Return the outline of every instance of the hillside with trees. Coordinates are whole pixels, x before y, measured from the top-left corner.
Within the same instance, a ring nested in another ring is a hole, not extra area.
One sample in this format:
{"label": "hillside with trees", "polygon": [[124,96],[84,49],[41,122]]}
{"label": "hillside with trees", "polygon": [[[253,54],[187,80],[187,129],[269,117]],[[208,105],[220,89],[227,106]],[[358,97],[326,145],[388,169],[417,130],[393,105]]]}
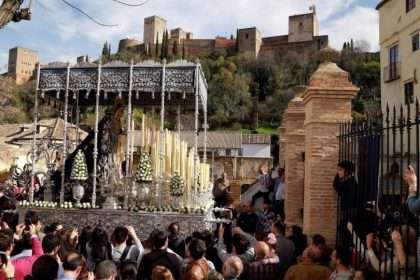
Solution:
{"label": "hillside with trees", "polygon": [[[213,52],[199,58],[209,86],[208,119],[211,130],[242,130],[246,132],[258,132],[276,134],[276,129],[281,121],[282,115],[288,103],[295,95],[295,89],[307,84],[309,79],[319,65],[318,61],[314,59],[306,63],[299,62],[298,54],[292,54],[284,56],[276,55],[265,55],[257,58],[243,54],[230,56],[222,52]],[[360,88],[360,92],[353,102],[353,117],[362,118],[367,110],[378,110],[380,101],[380,72],[379,53],[372,53],[366,52],[365,42],[361,41],[343,43],[342,57],[338,63],[341,68],[349,72],[352,82]],[[185,57],[185,52],[178,49],[177,44],[172,46],[167,42],[162,44],[157,52],[150,54],[137,51],[127,51],[111,54],[111,45],[105,41],[102,51],[101,59],[104,63],[108,61],[119,60],[129,63],[132,59],[135,63],[147,59],[159,60],[166,58],[169,62],[181,58],[192,60],[196,59],[191,57]],[[0,122],[30,121],[32,116],[31,112],[35,85],[33,81],[26,85],[13,88],[9,99],[10,103],[19,109],[15,117],[3,117]],[[93,115],[93,110],[83,109],[80,121],[88,126],[92,125]],[[41,108],[42,115],[53,116],[54,114]],[[55,116],[60,112],[58,107]]]}

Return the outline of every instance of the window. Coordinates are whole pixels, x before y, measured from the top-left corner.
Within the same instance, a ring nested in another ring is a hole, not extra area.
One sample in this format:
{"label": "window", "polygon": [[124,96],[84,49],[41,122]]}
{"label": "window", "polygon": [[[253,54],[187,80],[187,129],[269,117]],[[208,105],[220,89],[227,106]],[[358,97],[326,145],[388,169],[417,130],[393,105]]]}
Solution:
{"label": "window", "polygon": [[248,33],[247,32],[245,36],[247,40],[249,37]]}
{"label": "window", "polygon": [[232,153],[231,149],[226,149],[226,156],[231,156],[232,155],[231,151]]}
{"label": "window", "polygon": [[414,95],[413,82],[409,82],[404,85],[405,103],[406,105],[414,102]]}
{"label": "window", "polygon": [[418,50],[419,48],[419,33],[418,33],[412,37],[412,51],[414,52]]}
{"label": "window", "polygon": [[390,48],[390,61],[389,74],[389,78],[391,79],[395,79],[397,76],[397,71],[398,53],[398,45],[396,45]]}
{"label": "window", "polygon": [[413,9],[415,8],[416,4],[416,0],[406,0],[406,11],[407,13]]}
{"label": "window", "polygon": [[299,24],[299,26],[302,26],[303,25],[301,21]]}

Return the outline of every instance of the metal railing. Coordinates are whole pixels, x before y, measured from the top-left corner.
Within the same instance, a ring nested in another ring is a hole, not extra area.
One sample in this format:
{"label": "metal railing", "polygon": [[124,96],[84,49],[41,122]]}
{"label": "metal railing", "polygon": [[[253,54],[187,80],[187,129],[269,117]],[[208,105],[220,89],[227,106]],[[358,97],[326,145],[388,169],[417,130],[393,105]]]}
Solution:
{"label": "metal railing", "polygon": [[[337,209],[337,244],[348,246],[353,251],[352,265],[355,269],[366,266],[379,275],[381,279],[419,279],[419,265],[420,243],[418,248],[417,243],[419,236],[419,213],[407,206],[407,197],[409,193],[409,186],[404,177],[408,166],[412,166],[416,174],[420,174],[420,112],[418,99],[412,109],[412,104],[388,107],[382,116],[368,117],[364,120],[345,123],[341,125],[339,136],[339,156],[338,173],[334,181],[334,187],[338,192]],[[418,197],[417,193],[414,199]]]}
{"label": "metal railing", "polygon": [[383,80],[385,83],[390,82],[394,80],[399,79],[401,74],[401,63],[399,62],[395,62],[397,63],[392,63],[388,65],[383,68]]}

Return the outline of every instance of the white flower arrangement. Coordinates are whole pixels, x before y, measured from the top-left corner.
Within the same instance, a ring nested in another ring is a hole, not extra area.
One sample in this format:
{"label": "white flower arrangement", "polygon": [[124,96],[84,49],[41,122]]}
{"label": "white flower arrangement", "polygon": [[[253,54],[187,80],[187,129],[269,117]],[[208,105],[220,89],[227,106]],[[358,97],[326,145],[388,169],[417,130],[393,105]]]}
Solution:
{"label": "white flower arrangement", "polygon": [[[64,204],[60,205],[56,202],[44,201],[38,201],[30,202],[26,200],[24,200],[19,203],[20,206],[27,207],[31,207],[50,208],[58,208],[71,209],[76,208],[73,204],[72,202],[64,202]],[[83,209],[93,209],[93,206],[88,202],[86,203],[82,203],[80,208]],[[99,206],[96,206],[95,209],[99,209]]]}
{"label": "white flower arrangement", "polygon": [[77,152],[73,162],[70,179],[74,181],[83,182],[87,180],[88,178],[88,173],[85,155],[81,149],[80,148]]}
{"label": "white flower arrangement", "polygon": [[179,197],[184,195],[185,189],[185,183],[182,177],[178,171],[175,171],[175,172],[170,181],[170,192],[171,196],[175,197]]}
{"label": "white flower arrangement", "polygon": [[152,182],[153,180],[151,162],[151,157],[150,153],[145,152],[141,152],[140,158],[139,162],[137,166],[136,175],[136,180],[139,182]]}

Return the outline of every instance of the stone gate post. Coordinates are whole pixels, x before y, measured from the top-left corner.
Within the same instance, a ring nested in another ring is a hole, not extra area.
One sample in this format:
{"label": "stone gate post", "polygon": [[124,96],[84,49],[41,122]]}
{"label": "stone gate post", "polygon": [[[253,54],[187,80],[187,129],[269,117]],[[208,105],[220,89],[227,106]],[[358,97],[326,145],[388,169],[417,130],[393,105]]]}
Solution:
{"label": "stone gate post", "polygon": [[336,168],[338,161],[339,144],[338,137],[340,123],[351,119],[351,102],[359,89],[349,81],[349,74],[337,66],[333,61],[338,61],[340,53],[330,48],[322,49],[319,56],[322,63],[310,79],[308,87],[302,95],[305,113],[305,165],[304,216],[303,220],[304,232],[310,237],[314,234],[318,233],[323,235],[329,244],[335,244],[336,226],[337,196],[332,186],[332,182],[336,173]]}

